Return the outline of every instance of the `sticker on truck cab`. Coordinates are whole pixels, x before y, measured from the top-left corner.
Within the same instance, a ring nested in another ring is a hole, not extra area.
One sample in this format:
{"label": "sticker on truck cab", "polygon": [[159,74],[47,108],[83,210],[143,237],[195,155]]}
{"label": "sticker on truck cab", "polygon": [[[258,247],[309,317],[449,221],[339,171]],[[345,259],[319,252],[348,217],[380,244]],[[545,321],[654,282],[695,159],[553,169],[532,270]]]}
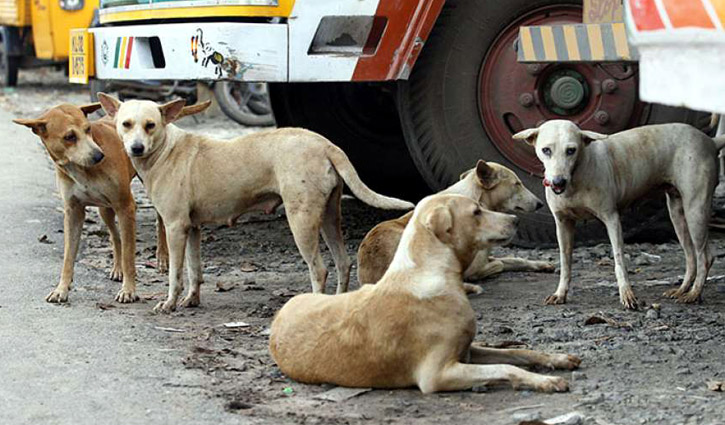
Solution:
{"label": "sticker on truck cab", "polygon": [[69,68],[69,81],[73,83],[87,84],[89,77],[94,75],[93,35],[85,29],[74,29],[70,31]]}

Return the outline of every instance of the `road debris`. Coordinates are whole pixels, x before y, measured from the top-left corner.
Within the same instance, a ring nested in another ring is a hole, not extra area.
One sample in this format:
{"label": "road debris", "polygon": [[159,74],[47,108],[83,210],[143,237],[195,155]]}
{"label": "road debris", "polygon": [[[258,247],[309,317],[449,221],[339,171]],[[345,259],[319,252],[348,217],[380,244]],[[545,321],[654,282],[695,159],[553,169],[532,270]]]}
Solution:
{"label": "road debris", "polygon": [[166,332],[177,333],[181,333],[186,332],[186,330],[177,328],[167,327],[155,326],[154,329]]}
{"label": "road debris", "polygon": [[229,283],[217,282],[215,288],[215,292],[226,292],[230,291],[234,289],[238,286],[236,283]]}
{"label": "road debris", "polygon": [[725,381],[719,381],[711,380],[707,382],[707,386],[708,390],[717,392],[721,392],[725,391]]}
{"label": "road debris", "polygon": [[223,326],[227,328],[243,328],[250,327],[251,325],[245,322],[240,322],[232,322],[224,323]]}
{"label": "road debris", "polygon": [[45,244],[54,244],[54,242],[48,238],[49,237],[45,234],[44,234],[38,238],[38,242]]}
{"label": "road debris", "polygon": [[332,402],[339,402],[344,401],[362,394],[368,392],[372,390],[372,388],[355,388],[337,387],[330,390],[320,394],[315,395],[313,398]]}

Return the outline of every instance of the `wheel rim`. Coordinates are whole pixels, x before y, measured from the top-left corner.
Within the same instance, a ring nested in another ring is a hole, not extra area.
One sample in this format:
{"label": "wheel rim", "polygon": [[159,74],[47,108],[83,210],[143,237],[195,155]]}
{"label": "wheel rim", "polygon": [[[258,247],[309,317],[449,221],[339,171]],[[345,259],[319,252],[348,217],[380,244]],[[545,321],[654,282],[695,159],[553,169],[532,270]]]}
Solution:
{"label": "wheel rim", "polygon": [[517,62],[515,46],[520,26],[547,25],[569,23],[581,23],[582,17],[581,7],[570,5],[551,5],[530,12],[521,16],[501,31],[484,58],[479,76],[479,111],[484,128],[494,146],[512,163],[531,174],[543,176],[543,168],[532,147],[519,141],[514,141],[511,136],[521,130],[533,127],[548,119],[570,119],[586,129],[609,134],[620,131],[642,122],[647,109],[638,99],[636,69],[632,66],[620,64],[604,65],[570,64],[521,64]]}

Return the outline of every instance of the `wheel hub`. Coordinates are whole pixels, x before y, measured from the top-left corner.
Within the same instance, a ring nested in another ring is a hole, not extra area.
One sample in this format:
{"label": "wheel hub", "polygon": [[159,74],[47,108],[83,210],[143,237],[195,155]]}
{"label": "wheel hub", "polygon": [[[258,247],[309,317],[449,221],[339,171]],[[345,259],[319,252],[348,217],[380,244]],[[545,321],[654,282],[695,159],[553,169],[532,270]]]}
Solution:
{"label": "wheel hub", "polygon": [[545,104],[547,108],[555,114],[569,116],[579,111],[586,103],[588,96],[589,88],[583,76],[575,71],[569,70],[558,72],[547,80],[543,91]]}

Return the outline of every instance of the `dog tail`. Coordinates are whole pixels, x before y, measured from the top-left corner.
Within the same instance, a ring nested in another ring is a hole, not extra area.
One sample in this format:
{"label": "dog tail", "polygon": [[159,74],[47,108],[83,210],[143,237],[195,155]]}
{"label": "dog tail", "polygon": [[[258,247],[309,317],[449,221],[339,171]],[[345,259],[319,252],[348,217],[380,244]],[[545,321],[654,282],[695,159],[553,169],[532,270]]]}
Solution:
{"label": "dog tail", "polygon": [[713,140],[716,146],[716,149],[719,150],[723,149],[724,146],[725,148],[725,135],[721,136],[720,136],[713,138]]}
{"label": "dog tail", "polygon": [[355,196],[366,204],[383,209],[393,209],[406,210],[414,208],[414,204],[406,201],[378,194],[371,189],[362,181],[345,153],[338,147],[331,144],[326,149],[328,159]]}

